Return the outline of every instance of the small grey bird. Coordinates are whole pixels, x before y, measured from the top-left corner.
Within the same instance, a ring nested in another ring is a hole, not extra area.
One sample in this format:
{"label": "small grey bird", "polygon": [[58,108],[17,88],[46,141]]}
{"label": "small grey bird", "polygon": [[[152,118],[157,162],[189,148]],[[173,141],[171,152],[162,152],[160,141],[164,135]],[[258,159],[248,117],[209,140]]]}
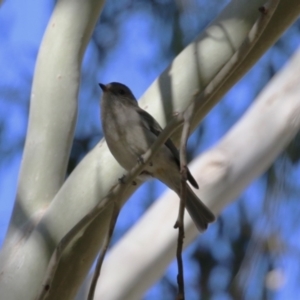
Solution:
{"label": "small grey bird", "polygon": [[[132,169],[140,158],[150,147],[154,142],[163,129],[152,116],[138,106],[138,102],[129,88],[121,83],[113,82],[106,85],[100,83],[99,85],[103,92],[101,103],[101,109],[102,127],[107,144],[112,154],[122,167],[127,170]],[[154,158],[152,163],[145,168],[145,173],[160,180],[180,196],[180,171],[179,154],[177,149],[169,138],[161,148]],[[215,218],[214,214],[208,209],[187,185],[187,196],[186,207],[199,231],[204,231],[207,227],[208,223],[213,222]],[[197,183],[188,169],[187,177],[192,186],[199,188]]]}

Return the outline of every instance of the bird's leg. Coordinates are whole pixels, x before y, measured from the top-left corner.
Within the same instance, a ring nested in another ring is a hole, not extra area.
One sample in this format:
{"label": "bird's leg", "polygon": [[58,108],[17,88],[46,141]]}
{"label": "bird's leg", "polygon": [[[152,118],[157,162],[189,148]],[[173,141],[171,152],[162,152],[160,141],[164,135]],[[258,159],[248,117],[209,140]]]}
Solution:
{"label": "bird's leg", "polygon": [[[125,180],[126,176],[125,173],[122,177],[118,178],[118,182],[121,184],[125,184],[126,183]],[[132,185],[135,185],[133,186],[137,185],[136,181],[132,181]]]}
{"label": "bird's leg", "polygon": [[144,159],[142,155],[139,155],[137,158],[138,165],[139,163],[140,165],[144,164]]}
{"label": "bird's leg", "polygon": [[124,173],[123,176],[119,178],[118,177],[118,182],[121,184],[125,184],[125,180],[126,176]]}
{"label": "bird's leg", "polygon": [[[139,155],[141,156],[138,156],[137,160],[138,164],[141,164],[139,165],[144,164],[144,160],[143,155]],[[150,168],[151,167],[153,166],[153,162],[150,161],[149,164]]]}

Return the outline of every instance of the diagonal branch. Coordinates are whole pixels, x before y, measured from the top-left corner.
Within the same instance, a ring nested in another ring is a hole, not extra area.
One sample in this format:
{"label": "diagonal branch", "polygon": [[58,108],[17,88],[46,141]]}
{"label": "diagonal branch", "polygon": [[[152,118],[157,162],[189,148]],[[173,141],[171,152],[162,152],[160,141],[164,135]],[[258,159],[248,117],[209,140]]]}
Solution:
{"label": "diagonal branch", "polygon": [[114,207],[108,232],[107,237],[105,241],[103,249],[100,252],[95,269],[91,284],[88,295],[87,300],[93,300],[97,283],[100,276],[102,265],[109,246],[117,220],[119,213],[121,208],[119,207],[118,203],[113,203]]}

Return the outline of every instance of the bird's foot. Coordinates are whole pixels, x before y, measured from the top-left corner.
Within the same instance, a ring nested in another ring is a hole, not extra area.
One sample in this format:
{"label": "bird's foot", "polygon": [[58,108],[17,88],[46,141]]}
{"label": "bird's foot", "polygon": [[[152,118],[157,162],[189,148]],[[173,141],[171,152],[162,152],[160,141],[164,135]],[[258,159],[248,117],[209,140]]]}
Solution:
{"label": "bird's foot", "polygon": [[126,175],[121,176],[123,177],[118,178],[118,182],[121,184],[124,184],[125,182]]}
{"label": "bird's foot", "polygon": [[141,155],[137,157],[137,160],[138,164],[142,165],[143,163],[144,165],[144,159],[142,155]]}

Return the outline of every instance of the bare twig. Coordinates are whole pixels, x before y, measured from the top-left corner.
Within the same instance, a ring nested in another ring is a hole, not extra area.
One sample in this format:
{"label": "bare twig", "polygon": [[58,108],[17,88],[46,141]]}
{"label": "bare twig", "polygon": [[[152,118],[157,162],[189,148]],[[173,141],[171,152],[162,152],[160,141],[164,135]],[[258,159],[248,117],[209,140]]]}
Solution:
{"label": "bare twig", "polygon": [[103,249],[100,253],[97,262],[93,278],[91,284],[87,299],[88,300],[93,300],[97,282],[100,275],[101,270],[102,266],[108,247],[110,243],[111,239],[120,210],[121,207],[120,207],[119,203],[115,202],[114,205],[113,213],[112,214],[108,232]]}
{"label": "bare twig", "polygon": [[158,152],[160,148],[173,133],[175,131],[183,124],[183,114],[176,114],[158,137],[155,142],[142,157],[143,164],[137,163],[135,167],[127,173],[127,175],[122,179],[122,183],[117,184],[107,196],[105,197],[68,232],[59,243],[52,255],[49,263],[41,289],[36,298],[38,300],[45,300],[49,292],[53,279],[63,253],[67,246],[71,243],[78,233],[86,227],[96,218],[110,205],[118,200],[118,199],[134,181],[137,176],[142,172],[145,167],[150,161],[153,156]]}
{"label": "bare twig", "polygon": [[191,119],[193,114],[194,106],[194,102],[192,102],[187,109],[184,114],[184,124],[181,137],[180,152],[180,167],[181,179],[180,200],[179,211],[178,215],[177,220],[174,227],[178,229],[177,252],[176,251],[178,270],[177,280],[178,286],[178,293],[176,299],[179,300],[185,300],[184,279],[184,271],[182,257],[182,252],[185,234],[184,231],[184,213],[186,204],[187,190],[187,169],[186,148],[191,126]]}

